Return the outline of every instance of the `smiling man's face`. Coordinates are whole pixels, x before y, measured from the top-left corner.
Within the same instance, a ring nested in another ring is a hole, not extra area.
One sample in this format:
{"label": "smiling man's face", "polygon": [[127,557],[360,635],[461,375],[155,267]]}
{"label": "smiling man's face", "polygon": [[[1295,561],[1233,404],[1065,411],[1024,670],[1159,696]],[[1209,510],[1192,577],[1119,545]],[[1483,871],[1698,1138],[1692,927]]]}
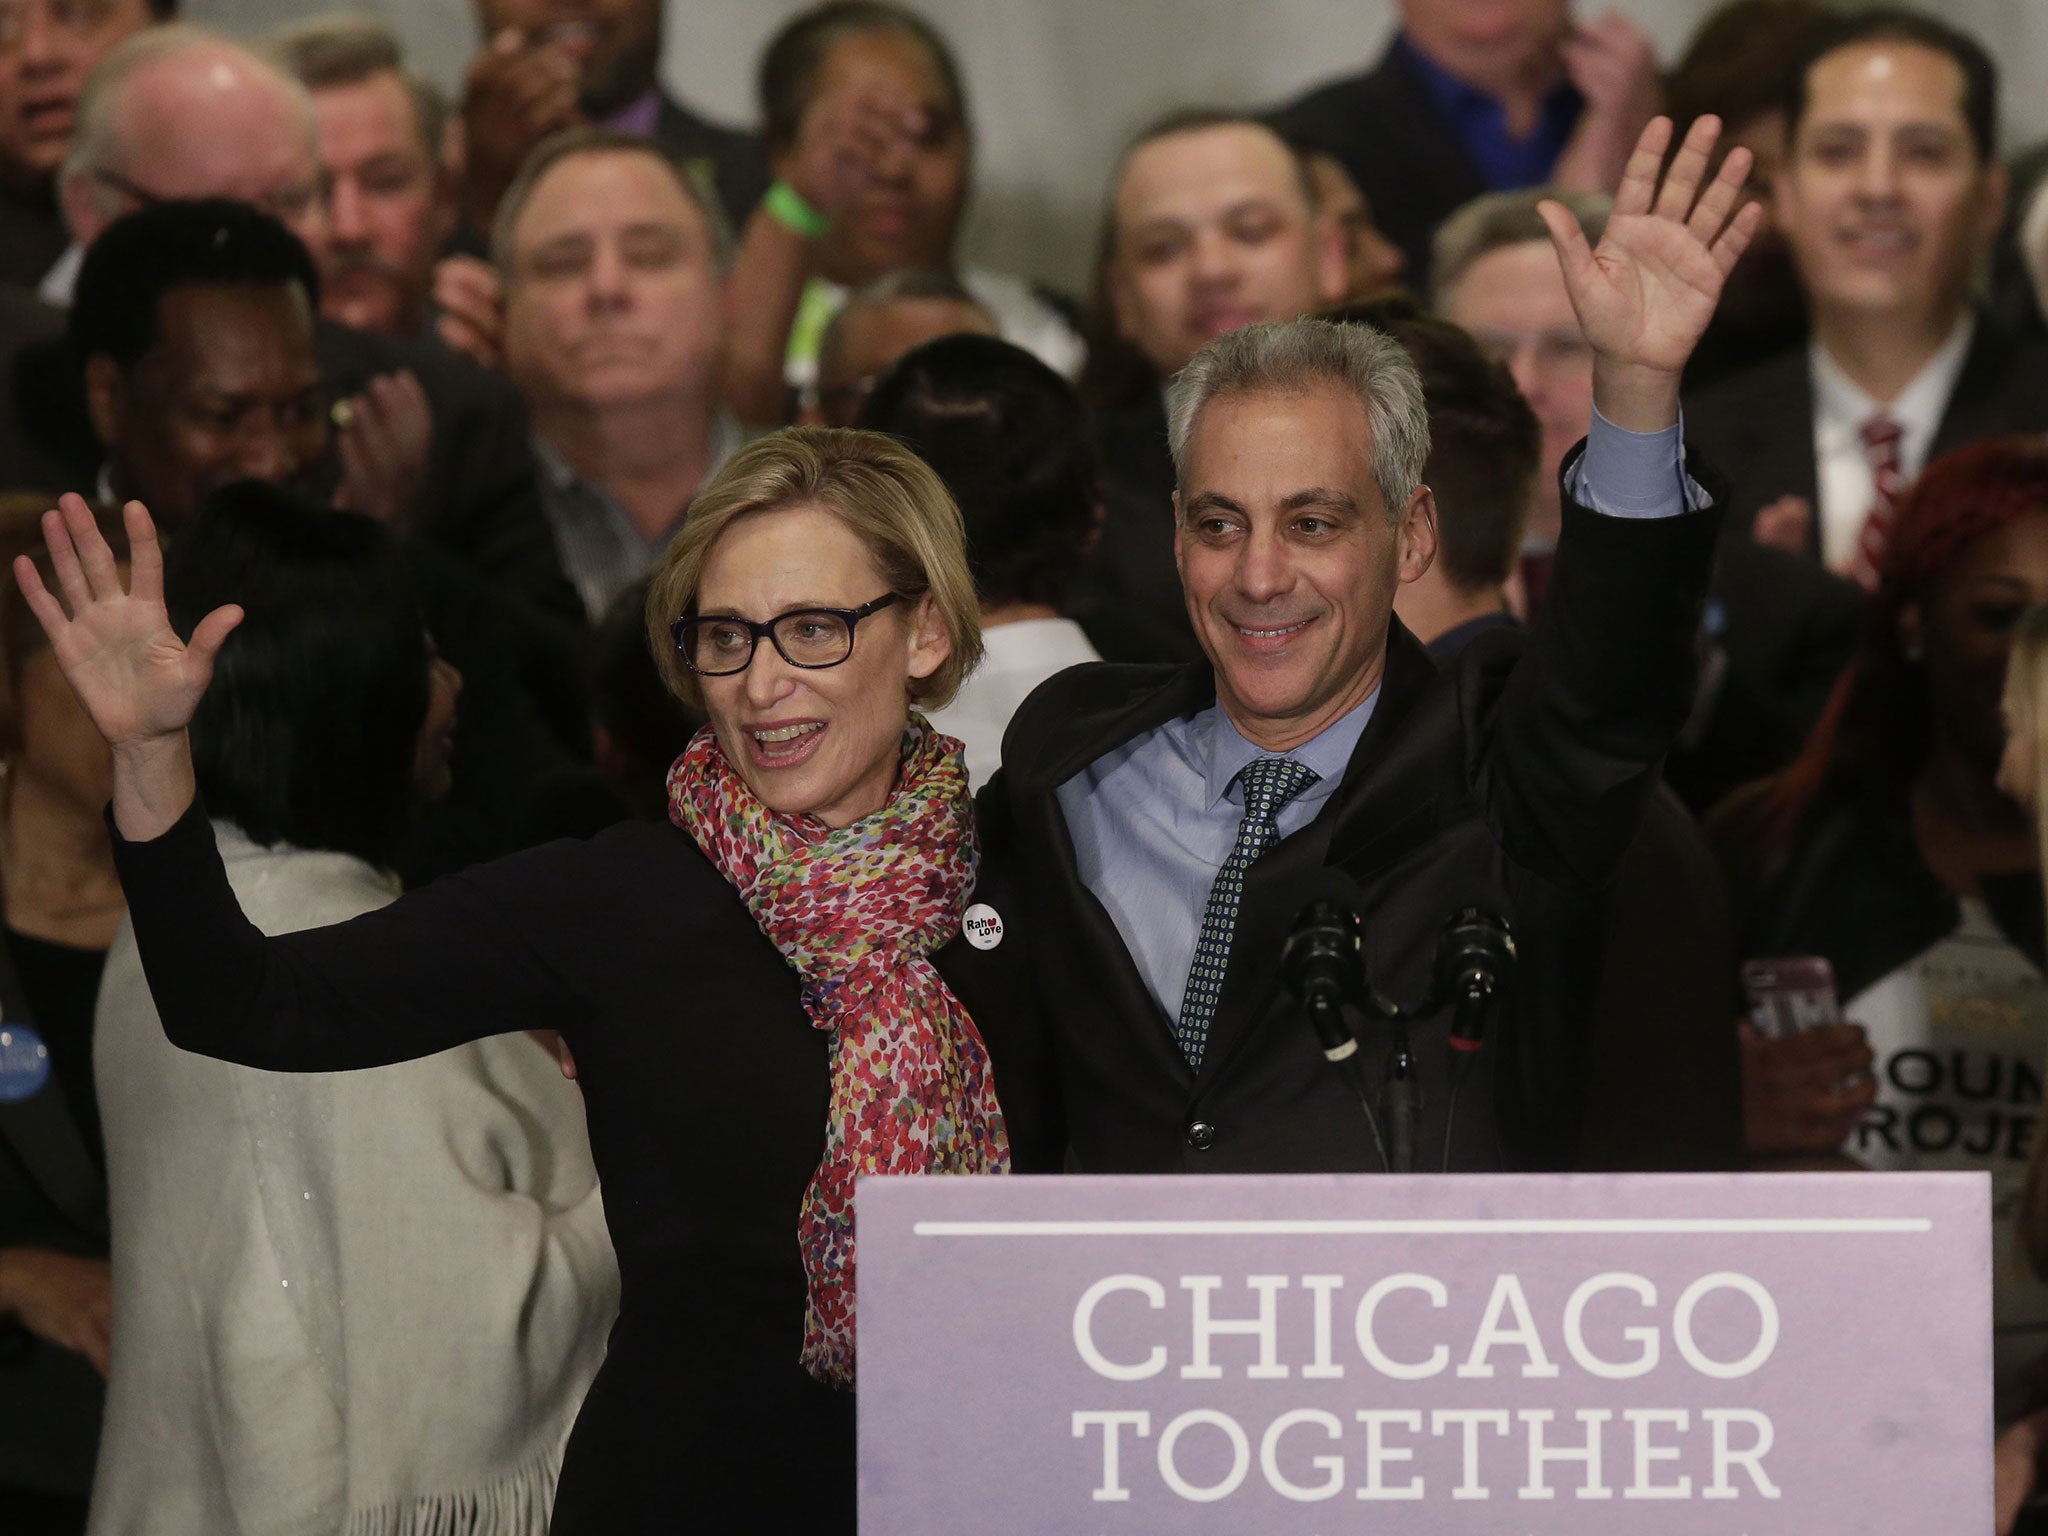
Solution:
{"label": "smiling man's face", "polygon": [[1257,124],[1223,123],[1163,135],[1137,148],[1125,162],[1113,199],[1114,245],[1107,276],[1120,333],[1143,353],[1163,380],[1179,370],[1210,340],[1251,323],[1291,320],[1342,297],[1346,273],[1341,241],[1334,228],[1317,221],[1295,156],[1278,136]]}
{"label": "smiling man's face", "polygon": [[1964,112],[1965,75],[1955,60],[1934,49],[1908,42],[1875,39],[1826,53],[1807,73],[1805,111],[1795,126],[1786,170],[1777,182],[1775,215],[1793,252],[1809,294],[1819,311],[1920,320],[1943,317],[1966,302],[1973,264],[1995,234],[2003,212],[2004,170],[1977,145]]}
{"label": "smiling man's face", "polygon": [[1331,382],[1302,390],[1218,396],[1201,408],[1187,447],[1175,548],[1191,621],[1215,669],[1218,700],[1237,729],[1268,751],[1285,751],[1313,737],[1364,701],[1380,683],[1395,589],[1426,572],[1435,548],[1433,500],[1422,488],[1391,518],[1373,473],[1371,435],[1365,408],[1350,392]]}

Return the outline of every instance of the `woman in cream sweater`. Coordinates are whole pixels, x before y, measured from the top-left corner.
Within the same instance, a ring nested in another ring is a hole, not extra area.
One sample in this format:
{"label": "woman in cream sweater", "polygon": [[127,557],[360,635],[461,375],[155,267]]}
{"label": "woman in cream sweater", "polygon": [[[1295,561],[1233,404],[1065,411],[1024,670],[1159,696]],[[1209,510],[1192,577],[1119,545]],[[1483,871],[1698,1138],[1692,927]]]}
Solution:
{"label": "woman in cream sweater", "polygon": [[[603,1352],[618,1285],[577,1095],[544,1048],[520,1034],[480,1040],[421,1060],[354,1074],[276,1075],[185,1053],[165,1039],[128,929],[112,950],[98,1009],[94,1052],[108,1151],[114,1262],[114,1352],[90,1530],[110,1536],[365,1536],[419,1532],[533,1536],[545,1530],[562,1443]],[[250,920],[271,934],[333,923],[389,903],[399,892],[385,867],[416,798],[445,791],[459,677],[430,650],[391,541],[369,520],[305,507],[271,487],[225,491],[180,538],[168,561],[167,594],[174,620],[188,625],[233,592],[248,613],[191,728],[199,772],[229,877]]]}

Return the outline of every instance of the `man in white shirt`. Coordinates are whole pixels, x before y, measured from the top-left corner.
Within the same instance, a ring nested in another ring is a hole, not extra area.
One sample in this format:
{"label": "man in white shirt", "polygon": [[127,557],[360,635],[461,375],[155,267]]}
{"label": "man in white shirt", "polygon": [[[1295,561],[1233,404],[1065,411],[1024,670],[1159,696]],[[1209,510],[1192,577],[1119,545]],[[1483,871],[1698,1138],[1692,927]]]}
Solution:
{"label": "man in white shirt", "polygon": [[2008,187],[1993,138],[1997,111],[1995,65],[1978,42],[1927,15],[1882,9],[1846,18],[1812,56],[1792,105],[1790,154],[1775,191],[1776,218],[1790,245],[1812,315],[1808,344],[1717,384],[1688,405],[1688,428],[1739,485],[1737,513],[1760,541],[1811,554],[1867,586],[1874,583],[1895,504],[1928,459],[1977,437],[2048,428],[2047,354],[2005,332],[1974,307],[1974,271],[2000,229]]}

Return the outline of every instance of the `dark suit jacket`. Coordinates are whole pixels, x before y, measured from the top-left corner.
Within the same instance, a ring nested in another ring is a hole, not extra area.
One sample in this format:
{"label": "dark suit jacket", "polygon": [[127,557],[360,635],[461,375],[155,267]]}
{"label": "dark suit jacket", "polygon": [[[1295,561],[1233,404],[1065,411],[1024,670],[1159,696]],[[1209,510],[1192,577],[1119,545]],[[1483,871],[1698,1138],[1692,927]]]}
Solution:
{"label": "dark suit jacket", "polygon": [[690,111],[663,92],[654,137],[671,155],[687,165],[697,164],[710,174],[724,212],[737,235],[765,192],[769,181],[762,145],[755,135],[715,124]]}
{"label": "dark suit jacket", "polygon": [[[1766,362],[1724,379],[1686,399],[1687,435],[1730,475],[1735,491],[1730,510],[1730,532],[1747,531],[1759,509],[1785,495],[1798,495],[1817,505],[1818,474],[1813,445],[1814,389],[1805,342]],[[1931,448],[1930,458],[1991,435],[2048,431],[2048,340],[2018,335],[1982,314]]]}
{"label": "dark suit jacket", "polygon": [[71,240],[59,211],[52,185],[45,184],[31,188],[0,185],[0,282],[35,288],[67,247]]}
{"label": "dark suit jacket", "polygon": [[[1733,924],[1718,865],[1705,837],[1678,797],[1666,787],[1651,798],[1641,830],[1624,857],[1606,898],[1601,973],[1589,1019],[1584,1121],[1573,1168],[1590,1171],[1726,1170],[1742,1166],[1743,1144],[1733,982],[1736,971]],[[1492,613],[1433,639],[1428,648],[1441,668],[1484,634],[1518,627],[1512,616]]]}
{"label": "dark suit jacket", "polygon": [[[0,1247],[27,1246],[103,1258],[109,1250],[105,1176],[88,1134],[71,1112],[61,1079],[64,1063],[54,1061],[52,1072],[39,1092],[19,1102],[0,1102]],[[0,1320],[0,1485],[81,1494],[90,1487],[103,1400],[101,1379],[85,1357],[43,1342],[10,1319]],[[0,1019],[32,1023],[5,943],[0,941]]]}
{"label": "dark suit jacket", "polygon": [[1193,661],[1201,655],[1186,612],[1173,552],[1173,498],[1175,474],[1168,447],[1163,395],[1153,387],[1131,406],[1096,412],[1089,423],[1100,477],[1104,514],[1099,539],[1083,568],[1070,607],[1100,655],[1113,662]]}
{"label": "dark suit jacket", "polygon": [[1371,71],[1325,84],[1270,115],[1268,120],[1281,135],[1304,149],[1329,153],[1347,169],[1369,201],[1375,223],[1407,258],[1407,282],[1418,291],[1427,292],[1431,241],[1437,227],[1457,208],[1490,190],[1456,129],[1400,49],[1391,46]]}
{"label": "dark suit jacket", "polygon": [[1717,559],[1703,637],[1707,658],[1695,711],[1666,765],[1666,781],[1696,813],[1704,814],[1736,787],[1784,768],[1804,745],[1861,633],[1865,607],[1860,590],[1810,560],[1739,537],[1725,538]]}
{"label": "dark suit jacket", "polygon": [[[587,756],[586,630],[582,605],[565,579],[541,502],[524,405],[510,384],[432,341],[401,341],[321,321],[316,340],[323,379],[331,399],[356,394],[372,376],[404,367],[416,373],[435,418],[427,479],[407,549],[424,615],[441,648],[465,677],[456,749],[456,792],[423,816],[404,864],[408,878],[422,878],[518,847],[527,819],[526,797],[533,784]],[[82,365],[64,339],[62,313],[18,296],[0,302],[0,342],[7,360],[0,372],[0,489],[92,491],[103,457],[85,406]]]}
{"label": "dark suit jacket", "polygon": [[[1056,788],[1103,754],[1215,698],[1207,667],[1076,667],[1043,685],[1015,715],[1004,742],[1004,766],[981,803],[1023,862],[1041,1006],[1053,1039],[1069,1134],[1069,1166],[1087,1172],[1359,1170],[1377,1167],[1359,1107],[1279,984],[1279,956],[1308,882],[1333,865],[1358,883],[1371,978],[1388,996],[1412,1005],[1429,995],[1436,938],[1450,915],[1468,904],[1494,908],[1517,932],[1520,971],[1464,1092],[1448,1160],[1455,1169],[1564,1166],[1570,1159],[1584,1074],[1581,1042],[1598,966],[1601,893],[1632,840],[1689,697],[1695,632],[1720,518],[1710,512],[1650,522],[1608,518],[1570,507],[1551,606],[1525,648],[1517,635],[1484,636],[1442,675],[1398,621],[1392,627],[1378,702],[1339,788],[1316,818],[1249,869],[1224,988],[1200,1072],[1191,1071],[1107,912],[1081,882]],[[1437,1167],[1447,1138],[1447,1018],[1436,1015],[1414,1031],[1424,1101],[1417,1131],[1418,1167]],[[1385,1037],[1367,1031],[1367,1059],[1379,1062]]]}

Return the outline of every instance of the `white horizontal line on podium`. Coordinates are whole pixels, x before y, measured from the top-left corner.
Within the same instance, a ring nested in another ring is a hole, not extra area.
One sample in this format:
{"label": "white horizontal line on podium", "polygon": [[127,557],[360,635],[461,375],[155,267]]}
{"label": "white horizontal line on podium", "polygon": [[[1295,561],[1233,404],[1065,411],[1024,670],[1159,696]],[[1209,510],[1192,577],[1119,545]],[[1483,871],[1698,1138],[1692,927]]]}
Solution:
{"label": "white horizontal line on podium", "polygon": [[1379,1235],[1455,1236],[1460,1235],[1606,1235],[1759,1234],[1826,1235],[1925,1234],[1934,1228],[1930,1218],[1517,1218],[1399,1219],[922,1221],[913,1224],[913,1234],[923,1237],[1041,1237]]}

